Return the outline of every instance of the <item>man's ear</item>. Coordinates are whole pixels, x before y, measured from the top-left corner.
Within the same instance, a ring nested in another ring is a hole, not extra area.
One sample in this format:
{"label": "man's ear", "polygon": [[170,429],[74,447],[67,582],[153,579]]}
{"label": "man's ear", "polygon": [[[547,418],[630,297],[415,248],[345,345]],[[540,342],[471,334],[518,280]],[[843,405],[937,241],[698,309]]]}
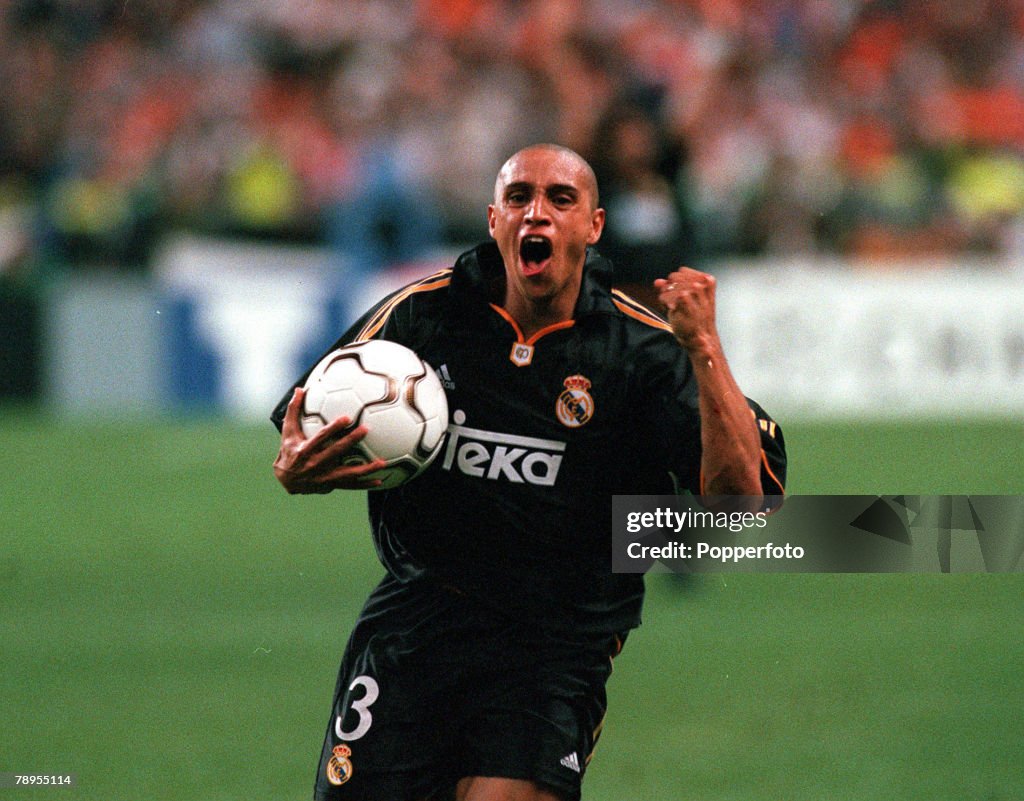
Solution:
{"label": "man's ear", "polygon": [[587,245],[593,245],[597,243],[602,234],[605,221],[605,211],[602,207],[594,210],[592,218],[592,230],[587,240]]}
{"label": "man's ear", "polygon": [[489,204],[487,208],[487,217],[489,234],[492,238],[494,237],[495,223],[495,209],[493,204]]}

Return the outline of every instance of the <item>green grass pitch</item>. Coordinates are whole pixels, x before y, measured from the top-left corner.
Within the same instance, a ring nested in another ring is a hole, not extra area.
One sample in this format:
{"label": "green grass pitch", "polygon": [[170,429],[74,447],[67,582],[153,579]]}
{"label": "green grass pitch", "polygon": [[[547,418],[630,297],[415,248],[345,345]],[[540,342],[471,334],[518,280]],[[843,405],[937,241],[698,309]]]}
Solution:
{"label": "green grass pitch", "polygon": [[[278,488],[270,470],[277,439],[270,426],[240,427],[216,420],[150,425],[56,420],[6,411],[0,431],[0,771],[77,774],[75,789],[2,790],[13,799],[268,801],[308,798],[339,655],[362,599],[379,576],[359,493],[293,499]],[[918,800],[1008,801],[1024,797],[1020,742],[1024,726],[1024,583],[1019,576],[952,575],[845,576],[719,575],[688,583],[652,575],[645,621],[615,663],[607,724],[583,789],[587,801]],[[1019,493],[1022,424],[962,423],[879,426],[788,425],[791,493]]]}

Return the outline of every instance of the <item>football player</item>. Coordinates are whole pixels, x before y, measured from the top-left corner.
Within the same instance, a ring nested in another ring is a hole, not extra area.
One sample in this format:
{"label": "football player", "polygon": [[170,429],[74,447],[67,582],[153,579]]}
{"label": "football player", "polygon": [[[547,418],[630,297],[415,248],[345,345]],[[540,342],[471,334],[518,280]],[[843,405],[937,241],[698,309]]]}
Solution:
{"label": "football player", "polygon": [[[454,265],[383,298],[332,346],[379,337],[409,346],[444,375],[451,422],[444,450],[422,475],[398,488],[368,493],[372,532],[386,574],[363,608],[343,656],[316,780],[315,799],[363,801],[575,801],[603,724],[611,662],[640,618],[644,579],[611,571],[611,502],[613,494],[691,494],[740,497],[751,510],[783,492],[786,458],[781,429],[736,386],[715,325],[715,278],[683,266],[654,283],[668,319],[610,288],[611,267],[595,250],[605,222],[592,169],[576,152],[544,143],[517,152],[501,167],[486,214],[492,240],[463,254]],[[369,475],[382,464],[346,465],[343,458],[366,431],[341,418],[305,439],[299,424],[304,375],[272,413],[282,435],[274,473],[289,493],[374,488]]]}

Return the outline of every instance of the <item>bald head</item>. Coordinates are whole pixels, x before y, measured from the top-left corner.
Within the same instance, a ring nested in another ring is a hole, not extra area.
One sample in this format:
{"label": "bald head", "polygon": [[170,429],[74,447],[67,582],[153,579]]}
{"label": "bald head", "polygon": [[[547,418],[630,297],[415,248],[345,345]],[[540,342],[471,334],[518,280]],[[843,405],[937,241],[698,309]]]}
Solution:
{"label": "bald head", "polygon": [[500,199],[502,192],[517,164],[525,158],[538,153],[547,153],[554,157],[557,164],[575,174],[577,187],[589,196],[591,211],[599,206],[598,186],[595,173],[585,159],[573,150],[561,145],[550,143],[540,143],[523,148],[511,156],[502,167],[497,176],[494,191],[495,200]]}

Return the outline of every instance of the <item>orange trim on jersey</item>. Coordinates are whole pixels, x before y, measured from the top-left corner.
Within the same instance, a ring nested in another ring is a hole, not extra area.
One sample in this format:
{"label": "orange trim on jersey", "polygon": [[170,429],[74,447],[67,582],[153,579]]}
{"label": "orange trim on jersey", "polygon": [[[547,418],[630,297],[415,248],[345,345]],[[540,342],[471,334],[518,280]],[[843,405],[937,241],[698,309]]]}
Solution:
{"label": "orange trim on jersey", "polygon": [[621,291],[612,289],[613,303],[623,313],[652,327],[672,332],[671,326],[659,316]]}
{"label": "orange trim on jersey", "polygon": [[780,494],[785,495],[785,489],[783,485],[775,475],[771,469],[768,462],[767,455],[764,449],[762,447],[761,454],[762,462],[765,470],[768,475],[776,484],[780,491]]}
{"label": "orange trim on jersey", "polygon": [[542,328],[526,339],[520,327],[516,321],[507,310],[491,302],[490,306],[511,325],[515,333],[517,343],[529,345],[533,345],[542,337],[555,331],[571,327],[575,324],[575,320],[567,320],[552,324]]}
{"label": "orange trim on jersey", "polygon": [[353,342],[361,342],[372,338],[378,333],[397,306],[411,295],[421,292],[430,291],[448,286],[451,280],[451,268],[446,268],[423,279],[407,287],[382,306],[371,318],[355,338]]}
{"label": "orange trim on jersey", "polygon": [[[765,471],[768,475],[775,483],[780,490],[780,494],[785,495],[785,490],[783,485],[775,475],[769,466],[766,451],[761,447],[761,461]],[[703,467],[701,467],[699,473],[699,492],[701,496],[706,495]],[[764,488],[762,486],[762,493]]]}
{"label": "orange trim on jersey", "polygon": [[611,288],[611,294],[638,310],[643,312],[654,318],[665,321],[664,316],[646,306],[635,298],[618,288]]}
{"label": "orange trim on jersey", "polygon": [[597,726],[592,733],[592,746],[590,752],[584,759],[584,767],[588,766],[593,757],[605,723],[607,713],[605,713]]}

